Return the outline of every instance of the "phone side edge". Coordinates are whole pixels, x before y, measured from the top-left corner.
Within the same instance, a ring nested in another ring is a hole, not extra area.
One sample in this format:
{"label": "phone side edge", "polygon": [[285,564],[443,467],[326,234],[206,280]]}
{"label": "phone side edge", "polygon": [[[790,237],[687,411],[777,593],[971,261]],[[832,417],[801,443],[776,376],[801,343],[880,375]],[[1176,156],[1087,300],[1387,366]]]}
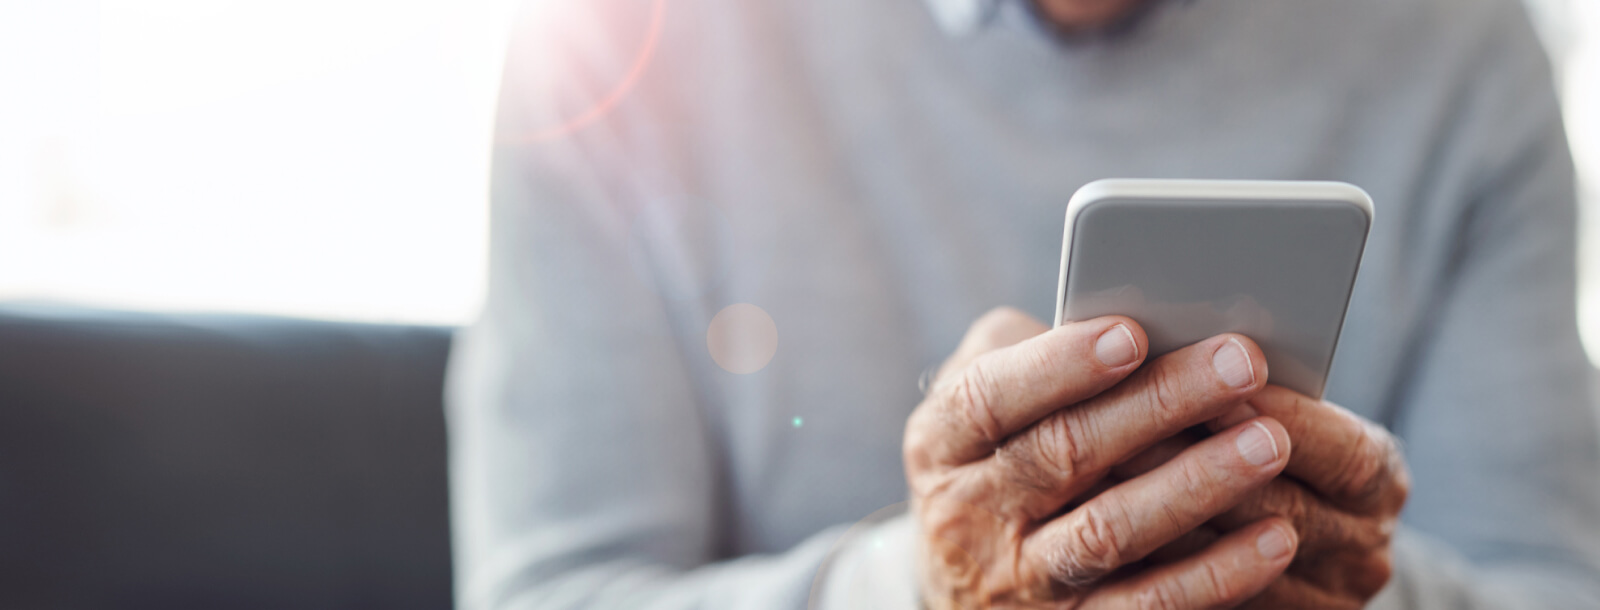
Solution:
{"label": "phone side edge", "polygon": [[1374,204],[1364,189],[1347,183],[1338,183],[1354,190],[1352,197],[1345,200],[1355,205],[1364,215],[1366,222],[1362,232],[1360,247],[1357,253],[1356,260],[1347,282],[1348,287],[1345,292],[1344,302],[1340,310],[1339,320],[1327,356],[1327,364],[1321,374],[1321,384],[1315,397],[1318,401],[1324,399],[1334,366],[1335,360],[1349,314],[1349,308],[1355,292],[1356,284],[1360,277],[1360,270],[1365,261],[1366,247],[1370,239],[1374,218]]}
{"label": "phone side edge", "polygon": [[1116,184],[1124,181],[1117,179],[1102,179],[1094,181],[1079,188],[1070,199],[1064,216],[1062,248],[1055,315],[1053,327],[1060,327],[1065,323],[1064,310],[1072,244],[1072,236],[1077,216],[1089,205],[1113,194],[1117,189]]}

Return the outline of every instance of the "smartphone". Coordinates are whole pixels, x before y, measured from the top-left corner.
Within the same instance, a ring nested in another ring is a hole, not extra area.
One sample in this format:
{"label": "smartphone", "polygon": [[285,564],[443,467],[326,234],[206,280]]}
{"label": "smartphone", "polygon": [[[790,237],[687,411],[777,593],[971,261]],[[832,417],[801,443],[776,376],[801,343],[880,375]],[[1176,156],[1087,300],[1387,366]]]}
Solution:
{"label": "smartphone", "polygon": [[1322,397],[1372,220],[1372,199],[1358,186],[1334,182],[1109,179],[1093,182],[1076,191],[1067,207],[1055,325],[1113,314],[1125,315],[1137,321],[1148,334],[1151,358],[1225,332],[1238,332],[1259,343],[1268,360],[1269,382],[1317,399]]}

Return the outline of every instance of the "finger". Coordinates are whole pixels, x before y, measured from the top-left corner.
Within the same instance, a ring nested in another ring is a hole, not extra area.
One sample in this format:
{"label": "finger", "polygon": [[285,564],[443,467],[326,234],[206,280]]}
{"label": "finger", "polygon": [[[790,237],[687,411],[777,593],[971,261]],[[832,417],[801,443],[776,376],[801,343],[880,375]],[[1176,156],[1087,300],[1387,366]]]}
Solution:
{"label": "finger", "polygon": [[[1125,481],[1121,479],[1114,479],[1110,477],[1102,477],[1087,489],[1070,500],[1054,513],[1058,515],[1065,514],[1074,510],[1086,502],[1111,489]],[[1042,520],[1028,515],[1030,521]]]}
{"label": "finger", "polygon": [[[1387,547],[1393,533],[1374,526],[1373,519],[1358,516],[1336,508],[1292,479],[1280,477],[1252,493],[1234,507],[1212,519],[1208,524],[1222,531],[1231,531],[1269,517],[1281,517],[1287,519],[1299,533],[1301,552],[1312,554],[1325,550],[1371,549]],[[1296,453],[1301,449],[1297,444]]]}
{"label": "finger", "polygon": [[1121,480],[1131,479],[1148,472],[1171,460],[1183,451],[1205,437],[1193,433],[1191,428],[1160,441],[1125,461],[1112,467],[1110,475]]}
{"label": "finger", "polygon": [[1143,332],[1131,319],[1114,316],[1065,325],[1011,346],[979,355],[964,367],[941,378],[908,422],[906,437],[908,468],[920,469],[924,460],[936,463],[962,464],[991,454],[1004,439],[1063,406],[1087,399],[1120,381],[1139,366],[1148,344]]}
{"label": "finger", "polygon": [[1050,513],[1091,486],[1111,468],[1164,439],[1219,415],[1229,405],[1237,404],[1262,387],[1266,374],[1265,360],[1256,344],[1241,336],[1226,333],[1158,358],[1114,387],[1070,409],[1061,409],[1007,441],[987,460],[970,465],[985,471],[983,478],[1007,482],[1010,487],[1034,491],[1042,515]]}
{"label": "finger", "polygon": [[1292,529],[1283,520],[1269,519],[1223,537],[1196,555],[1178,562],[1152,568],[1137,576],[1096,590],[1082,607],[1088,610],[1107,608],[1202,608],[1231,607],[1247,601],[1273,584],[1292,561],[1297,541]]}
{"label": "finger", "polygon": [[1009,307],[998,307],[987,312],[970,326],[954,351],[941,365],[929,384],[930,392],[949,371],[957,371],[965,367],[976,357],[994,350],[1011,346],[1048,331],[1050,327],[1022,311]]}
{"label": "finger", "polygon": [[1393,435],[1381,427],[1331,403],[1315,400],[1281,387],[1269,386],[1249,400],[1249,407],[1255,412],[1272,417],[1283,423],[1296,445],[1296,451],[1286,470],[1287,474],[1304,482],[1307,486],[1338,504],[1356,510],[1397,510],[1404,504],[1410,486],[1403,456]]}
{"label": "finger", "polygon": [[1138,560],[1231,507],[1251,491],[1269,482],[1285,465],[1291,450],[1286,432],[1272,420],[1261,417],[1197,444],[1167,463],[1142,476],[1123,483],[1091,499],[1073,511],[1052,520],[1023,540],[1022,558],[1034,571],[1069,586],[1084,587],[1124,564]]}
{"label": "finger", "polygon": [[1233,531],[1223,532],[1209,525],[1202,525],[1182,535],[1148,555],[1144,561],[1154,564],[1169,564],[1189,557],[1208,547],[1226,533]]}
{"label": "finger", "polygon": [[1365,599],[1338,595],[1320,588],[1294,574],[1286,574],[1271,583],[1263,590],[1239,607],[1250,610],[1279,610],[1286,608],[1329,610],[1359,610],[1365,606]]}

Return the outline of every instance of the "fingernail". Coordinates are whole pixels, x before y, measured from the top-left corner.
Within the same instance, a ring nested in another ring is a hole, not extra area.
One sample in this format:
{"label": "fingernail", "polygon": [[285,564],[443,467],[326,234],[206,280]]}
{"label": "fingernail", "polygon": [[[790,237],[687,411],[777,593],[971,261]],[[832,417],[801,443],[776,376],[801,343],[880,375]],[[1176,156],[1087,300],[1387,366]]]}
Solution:
{"label": "fingernail", "polygon": [[1213,432],[1224,430],[1259,416],[1259,412],[1248,403],[1241,403],[1235,407],[1230,411],[1217,419],[1211,424],[1210,428]]}
{"label": "fingernail", "polygon": [[1275,526],[1269,528],[1258,537],[1257,544],[1258,553],[1264,558],[1271,560],[1278,560],[1292,551],[1292,544],[1287,534],[1283,532],[1281,527]]}
{"label": "fingernail", "polygon": [[1133,362],[1138,358],[1138,348],[1133,335],[1125,324],[1118,324],[1100,334],[1095,345],[1095,353],[1098,359],[1106,366],[1114,368],[1124,366]]}
{"label": "fingernail", "polygon": [[1249,357],[1241,343],[1236,339],[1230,339],[1215,352],[1213,358],[1213,365],[1218,375],[1227,385],[1237,388],[1245,387],[1254,383],[1255,375]]}
{"label": "fingernail", "polygon": [[1278,459],[1279,453],[1275,442],[1267,428],[1262,423],[1258,421],[1245,428],[1236,439],[1236,447],[1243,459],[1254,466],[1263,466]]}

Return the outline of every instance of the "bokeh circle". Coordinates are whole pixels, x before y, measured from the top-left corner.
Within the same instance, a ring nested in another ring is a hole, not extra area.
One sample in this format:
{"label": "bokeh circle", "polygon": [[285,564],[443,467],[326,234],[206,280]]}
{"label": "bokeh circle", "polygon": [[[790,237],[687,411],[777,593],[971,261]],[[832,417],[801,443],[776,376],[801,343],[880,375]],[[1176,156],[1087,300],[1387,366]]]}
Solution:
{"label": "bokeh circle", "polygon": [[706,332],[707,347],[713,360],[723,369],[733,374],[750,374],[764,369],[775,355],[778,347],[778,332],[775,322],[765,310],[753,304],[741,303],[728,306],[713,317]]}

